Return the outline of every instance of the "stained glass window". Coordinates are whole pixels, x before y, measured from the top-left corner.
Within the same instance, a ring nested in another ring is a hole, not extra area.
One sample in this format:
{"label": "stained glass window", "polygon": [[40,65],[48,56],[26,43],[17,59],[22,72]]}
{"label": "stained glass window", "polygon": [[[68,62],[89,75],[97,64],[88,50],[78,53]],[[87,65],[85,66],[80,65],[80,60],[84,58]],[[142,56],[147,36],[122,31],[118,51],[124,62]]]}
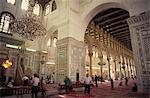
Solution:
{"label": "stained glass window", "polygon": [[33,12],[34,14],[39,15],[40,13],[40,5],[39,4],[35,4]]}
{"label": "stained glass window", "polygon": [[14,18],[13,17],[10,13],[3,13],[0,21],[0,32],[6,33],[10,34],[10,32],[8,28],[9,28],[10,21],[11,23]]}
{"label": "stained glass window", "polygon": [[55,37],[54,39],[53,46],[56,47],[57,38]]}
{"label": "stained glass window", "polygon": [[7,2],[14,5],[16,1],[17,0],[7,0]]}
{"label": "stained glass window", "polygon": [[51,45],[51,39],[50,37],[47,43],[47,46],[50,47]]}
{"label": "stained glass window", "polygon": [[28,10],[29,0],[22,0],[21,8],[24,10]]}
{"label": "stained glass window", "polygon": [[45,9],[45,15],[49,14],[50,10],[50,4],[47,4],[46,8]]}

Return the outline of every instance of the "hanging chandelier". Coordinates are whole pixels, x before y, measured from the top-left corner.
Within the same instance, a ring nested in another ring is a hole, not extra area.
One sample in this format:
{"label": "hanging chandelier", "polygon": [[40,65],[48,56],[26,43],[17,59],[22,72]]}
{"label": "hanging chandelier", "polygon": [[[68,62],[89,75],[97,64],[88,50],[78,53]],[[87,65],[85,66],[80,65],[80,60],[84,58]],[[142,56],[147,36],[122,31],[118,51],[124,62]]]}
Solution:
{"label": "hanging chandelier", "polygon": [[35,5],[35,1],[33,0],[29,0],[29,4],[27,12],[20,18],[17,19],[10,23],[9,30],[10,28],[10,32],[16,33],[23,37],[24,38],[29,39],[27,40],[32,40],[32,41],[36,38],[40,36],[42,36],[46,35],[46,30],[42,24],[40,17],[34,14],[33,13],[33,9]]}
{"label": "hanging chandelier", "polygon": [[10,68],[12,66],[12,62],[8,59],[7,60],[3,62],[2,66],[5,68]]}

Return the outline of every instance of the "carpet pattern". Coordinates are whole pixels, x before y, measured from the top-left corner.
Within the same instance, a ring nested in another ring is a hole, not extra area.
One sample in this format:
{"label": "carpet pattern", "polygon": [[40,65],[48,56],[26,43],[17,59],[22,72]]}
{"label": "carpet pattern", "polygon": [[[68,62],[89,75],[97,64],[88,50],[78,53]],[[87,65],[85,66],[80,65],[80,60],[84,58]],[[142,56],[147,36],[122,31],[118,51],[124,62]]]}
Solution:
{"label": "carpet pattern", "polygon": [[47,98],[149,98],[148,95],[148,94],[139,93],[133,92],[131,92],[131,87],[129,86],[118,86],[118,82],[115,82],[115,86],[113,90],[111,89],[110,84],[108,81],[107,83],[99,84],[99,86],[97,87],[92,87],[91,89],[91,93],[89,94],[84,94],[84,91],[72,91],[71,93],[67,94],[57,95],[49,97]]}

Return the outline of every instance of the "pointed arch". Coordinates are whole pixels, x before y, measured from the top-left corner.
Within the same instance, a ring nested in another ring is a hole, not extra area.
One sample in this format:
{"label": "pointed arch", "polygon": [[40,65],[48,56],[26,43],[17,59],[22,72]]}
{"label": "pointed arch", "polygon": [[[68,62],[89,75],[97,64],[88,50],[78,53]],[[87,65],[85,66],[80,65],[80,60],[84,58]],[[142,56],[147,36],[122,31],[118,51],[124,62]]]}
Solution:
{"label": "pointed arch", "polygon": [[52,8],[51,12],[52,12],[57,9],[57,6],[55,1],[53,1],[52,4]]}

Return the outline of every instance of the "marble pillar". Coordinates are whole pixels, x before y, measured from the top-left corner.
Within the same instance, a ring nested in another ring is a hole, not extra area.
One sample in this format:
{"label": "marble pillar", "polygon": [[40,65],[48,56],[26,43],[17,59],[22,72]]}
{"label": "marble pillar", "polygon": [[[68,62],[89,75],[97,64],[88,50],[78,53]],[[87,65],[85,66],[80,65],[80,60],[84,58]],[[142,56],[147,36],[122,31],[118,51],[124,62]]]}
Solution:
{"label": "marble pillar", "polygon": [[57,59],[56,57],[57,61],[56,76],[56,82],[58,83],[63,82],[63,81],[66,75],[67,76],[73,81],[76,81],[76,74],[79,73],[79,80],[81,80],[85,75],[85,55],[86,51],[84,42],[79,41],[71,37],[68,37],[57,41]]}
{"label": "marble pillar", "polygon": [[122,79],[122,71],[121,62],[119,62],[119,70],[120,74],[119,75],[121,81]]}
{"label": "marble pillar", "polygon": [[117,80],[117,76],[116,69],[116,60],[114,58],[114,79]]}
{"label": "marble pillar", "polygon": [[110,72],[110,57],[107,57],[108,65],[108,79],[112,78],[111,77]]}
{"label": "marble pillar", "polygon": [[132,44],[132,49],[133,49],[135,65],[138,84],[138,91],[143,92],[150,92],[150,12],[146,12],[142,13],[136,16],[130,17],[127,21],[129,25],[131,38]]}

